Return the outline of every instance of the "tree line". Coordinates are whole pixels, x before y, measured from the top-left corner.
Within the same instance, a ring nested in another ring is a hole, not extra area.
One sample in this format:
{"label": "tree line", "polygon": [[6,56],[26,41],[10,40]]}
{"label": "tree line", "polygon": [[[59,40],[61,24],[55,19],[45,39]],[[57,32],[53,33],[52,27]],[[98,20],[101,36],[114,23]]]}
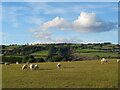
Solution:
{"label": "tree line", "polygon": [[[13,63],[18,62],[22,63],[29,62],[50,62],[65,61],[75,61],[87,59],[89,59],[91,58],[81,56],[77,55],[74,54],[76,49],[92,49],[96,46],[98,46],[102,48],[104,46],[110,45],[112,43],[103,43],[89,44],[91,43],[87,44],[70,44],[63,43],[59,44],[52,44],[36,45],[21,45],[20,47],[16,47],[10,50],[7,49],[8,46],[4,45],[1,45],[0,47],[3,55],[2,58],[3,58],[2,61],[5,62],[9,62]],[[45,58],[39,57],[40,58],[36,58],[33,56],[29,54],[31,54],[38,51],[44,51],[44,50],[48,51],[48,53],[46,57]],[[117,44],[112,46],[114,50],[116,47],[116,45],[119,49],[119,45]],[[99,55],[96,55],[94,58],[99,59],[100,59]],[[16,46],[18,45],[14,45],[12,46]],[[19,57],[14,57],[17,56]],[[91,60],[92,59],[93,59],[92,57]]]}
{"label": "tree line", "polygon": [[49,46],[48,50],[48,54],[45,59],[43,58],[34,58],[34,56],[30,55],[26,55],[22,57],[8,56],[3,56],[2,58],[2,62],[9,62],[13,63],[18,62],[22,63],[31,62],[50,62],[65,61],[70,61],[75,60],[76,57],[74,57],[73,50],[70,46],[65,46],[55,47],[54,45],[50,45],[52,46]]}
{"label": "tree line", "polygon": [[4,56],[2,57],[2,61],[0,62],[7,62],[14,63],[19,62],[20,63],[24,63],[31,62],[29,63],[40,62],[45,62],[43,58],[34,58],[34,56],[30,55],[26,55],[28,56],[20,57],[11,56],[7,57],[9,56]]}

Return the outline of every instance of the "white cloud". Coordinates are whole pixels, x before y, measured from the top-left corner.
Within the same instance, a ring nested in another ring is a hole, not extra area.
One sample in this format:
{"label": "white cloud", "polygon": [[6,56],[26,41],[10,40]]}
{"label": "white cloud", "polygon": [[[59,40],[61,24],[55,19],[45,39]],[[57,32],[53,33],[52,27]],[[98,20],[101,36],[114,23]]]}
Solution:
{"label": "white cloud", "polygon": [[111,22],[107,22],[98,17],[97,17],[95,13],[91,13],[81,12],[79,17],[77,17],[79,18],[74,21],[73,22],[72,26],[73,24],[73,28],[71,28],[78,32],[83,33],[89,33],[100,32],[104,32],[113,30],[115,27],[115,23]]}
{"label": "white cloud", "polygon": [[[31,15],[31,19],[30,19],[27,21],[32,24],[37,24],[37,25],[41,24],[43,20],[42,18],[38,18],[38,15],[41,15],[41,13],[45,15],[45,14],[49,14],[54,15],[52,14],[56,15],[54,14],[61,15],[67,15],[73,13],[78,13],[82,11],[87,12],[85,11],[89,11],[94,8],[107,8],[107,9],[111,7],[111,3],[110,5],[106,4],[108,5],[89,4],[90,3],[86,4],[81,4],[80,2],[80,5],[76,4],[78,5],[74,5],[74,3],[72,7],[70,3],[70,6],[69,4],[65,7],[59,7],[61,6],[54,7],[54,4],[53,6],[50,4],[42,2],[41,3],[33,2],[27,2],[26,6],[7,6],[3,8],[3,9],[5,13],[3,18],[3,20],[5,16],[6,20],[12,23],[14,23],[14,24],[11,25],[14,27],[15,27],[15,22],[16,23],[18,23],[16,24],[21,23],[20,25],[16,25],[17,28],[19,26],[23,24],[17,20],[20,18],[18,17],[22,18],[23,15],[25,17],[26,15],[29,19],[30,16],[28,15]],[[63,26],[65,27],[70,27],[67,25]],[[97,11],[95,12],[102,12],[99,10]],[[29,20],[31,20],[31,22],[29,22]],[[63,27],[61,28],[65,29]],[[35,17],[32,16],[34,15]],[[93,11],[95,11],[94,9]],[[24,22],[24,19],[23,20]]]}
{"label": "white cloud", "polygon": [[31,45],[38,44],[45,44],[58,43],[78,43],[82,42],[82,40],[68,37],[63,37],[65,38],[50,38],[46,39],[43,43],[43,41],[40,41],[30,42],[29,45],[33,44]]}
{"label": "white cloud", "polygon": [[72,37],[61,37],[57,38],[52,38],[51,40],[55,42],[73,42],[71,43],[77,42],[75,43],[79,42],[83,42],[81,41],[83,40]]}
{"label": "white cloud", "polygon": [[52,20],[45,23],[40,27],[45,28],[58,28],[62,27],[63,23],[65,23],[66,22],[64,18],[61,18],[57,17]]}
{"label": "white cloud", "polygon": [[112,22],[107,22],[98,17],[97,17],[95,13],[91,13],[81,12],[77,19],[72,22],[67,22],[65,18],[63,18],[57,17],[47,22],[46,22],[39,26],[39,29],[31,29],[30,32],[33,32],[33,37],[38,38],[40,38],[47,41],[60,42],[81,42],[82,40],[69,37],[69,38],[63,37],[61,38],[62,37],[58,38],[53,38],[51,37],[53,33],[54,34],[53,30],[54,32],[57,28],[57,30],[61,30],[63,34],[64,31],[71,30],[78,33],[94,33],[103,32],[112,31],[115,27],[116,24]]}
{"label": "white cloud", "polygon": [[81,13],[77,20],[74,21],[74,25],[77,26],[88,27],[93,26],[97,26],[101,24],[100,22],[96,22],[96,14],[94,13],[89,13],[81,12]]}
{"label": "white cloud", "polygon": [[63,18],[57,17],[52,20],[44,23],[45,24],[40,25],[38,29],[34,30],[36,29],[31,29],[28,31],[33,33],[33,37],[38,38],[40,38],[45,40],[56,41],[52,39],[51,36],[53,33],[54,32],[50,29],[53,29],[57,28],[58,29],[63,27],[63,23],[64,23],[67,21]]}
{"label": "white cloud", "polygon": [[34,31],[33,36],[33,37],[37,38],[46,39],[50,38],[50,35],[53,33],[51,32],[45,31],[41,31],[37,32],[39,31]]}
{"label": "white cloud", "polygon": [[114,29],[116,24],[112,22],[107,22],[98,17],[97,17],[95,13],[90,13],[82,12],[81,12],[79,17],[78,15],[78,18],[71,23],[67,22],[64,18],[61,18],[57,17],[50,21],[46,22],[42,25],[41,26],[42,29],[52,29],[50,28],[54,29],[57,28],[61,30],[74,30],[75,32],[84,33],[88,33],[103,32],[110,31]]}

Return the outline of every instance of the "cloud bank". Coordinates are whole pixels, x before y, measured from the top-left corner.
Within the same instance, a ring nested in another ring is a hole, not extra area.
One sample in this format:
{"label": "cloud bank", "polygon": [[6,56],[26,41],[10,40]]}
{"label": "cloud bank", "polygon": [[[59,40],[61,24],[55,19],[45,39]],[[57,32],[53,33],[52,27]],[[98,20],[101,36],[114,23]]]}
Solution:
{"label": "cloud bank", "polygon": [[72,38],[65,38],[67,37],[59,38],[52,38],[51,36],[54,34],[55,30],[59,30],[63,32],[62,33],[65,31],[69,31],[70,30],[74,32],[75,33],[92,33],[107,32],[112,30],[115,29],[116,25],[116,23],[112,22],[107,22],[103,20],[101,19],[103,18],[97,17],[98,16],[94,13],[90,13],[82,12],[81,11],[80,16],[77,17],[77,19],[71,22],[69,22],[64,18],[59,17],[55,17],[55,18],[51,20],[46,22],[39,26],[39,29],[35,30],[31,30],[32,33],[33,31],[33,37],[38,38],[40,38],[47,41],[52,41],[56,42],[58,41],[63,42],[67,41],[68,42],[80,42],[83,40]]}
{"label": "cloud bank", "polygon": [[40,27],[43,29],[47,30],[48,29],[52,29],[50,28],[55,29],[56,29],[56,28],[60,30],[72,30],[76,32],[83,33],[88,33],[103,32],[110,31],[114,29],[116,24],[112,22],[107,22],[103,20],[99,17],[97,17],[95,13],[91,13],[81,12],[77,19],[70,23],[71,22],[67,22],[65,18],[63,18],[57,17],[50,21],[46,22],[42,25]]}

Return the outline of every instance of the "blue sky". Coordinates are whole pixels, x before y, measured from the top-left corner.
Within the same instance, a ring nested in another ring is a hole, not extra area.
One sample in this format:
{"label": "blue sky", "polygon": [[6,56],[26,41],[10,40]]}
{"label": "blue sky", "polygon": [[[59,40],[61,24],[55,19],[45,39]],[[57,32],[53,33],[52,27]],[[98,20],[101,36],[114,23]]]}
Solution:
{"label": "blue sky", "polygon": [[0,33],[2,36],[2,44],[24,44],[32,42],[40,41],[45,42],[81,42],[85,43],[96,42],[107,42],[118,43],[118,38],[117,21],[118,19],[117,2],[66,2],[45,2],[47,3],[40,2],[34,3],[36,2],[3,2],[2,5],[2,32]]}

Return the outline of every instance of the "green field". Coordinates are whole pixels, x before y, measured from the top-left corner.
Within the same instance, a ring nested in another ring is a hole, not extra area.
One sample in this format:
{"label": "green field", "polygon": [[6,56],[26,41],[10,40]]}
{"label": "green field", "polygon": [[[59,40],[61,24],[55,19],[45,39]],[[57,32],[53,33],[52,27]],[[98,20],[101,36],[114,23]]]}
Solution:
{"label": "green field", "polygon": [[88,61],[84,61],[68,62],[61,62],[62,66],[59,70],[56,66],[58,62],[42,63],[38,63],[40,68],[39,69],[39,70],[34,71],[30,71],[29,69],[22,71],[21,68],[23,64],[17,64],[19,65],[13,64],[12,64],[9,66],[2,65],[2,69],[3,71],[2,76],[3,81],[2,82],[3,88],[117,88],[118,86],[118,65],[116,61],[117,60],[109,60],[109,63],[107,64],[101,64],[99,60],[92,60]]}
{"label": "green field", "polygon": [[48,53],[48,51],[40,51],[36,52],[29,55],[47,55]]}
{"label": "green field", "polygon": [[118,57],[118,53],[105,53],[101,52],[103,53],[99,52],[95,52],[97,53],[74,53],[81,56],[82,56],[95,57],[93,56],[99,55],[101,57],[110,57],[108,56],[113,57]]}
{"label": "green field", "polygon": [[[97,55],[99,55],[101,57],[110,57],[108,56],[113,57],[118,57],[118,53],[109,52],[105,53],[107,52],[98,52],[101,51],[105,51],[103,50],[89,49],[76,49],[76,53],[74,53],[81,56],[94,57]],[[30,54],[31,55],[35,56],[35,58],[44,58],[48,55],[48,51],[40,51]],[[81,54],[81,52],[82,52],[82,53]]]}
{"label": "green field", "polygon": [[36,58],[42,58],[46,59],[44,58],[48,55],[48,51],[40,51],[36,52],[29,55],[32,55]]}
{"label": "green field", "polygon": [[21,45],[16,45],[14,46],[7,46],[6,49],[12,49],[17,48],[23,46]]}
{"label": "green field", "polygon": [[103,50],[91,49],[76,49],[77,52],[94,52],[105,51]]}

